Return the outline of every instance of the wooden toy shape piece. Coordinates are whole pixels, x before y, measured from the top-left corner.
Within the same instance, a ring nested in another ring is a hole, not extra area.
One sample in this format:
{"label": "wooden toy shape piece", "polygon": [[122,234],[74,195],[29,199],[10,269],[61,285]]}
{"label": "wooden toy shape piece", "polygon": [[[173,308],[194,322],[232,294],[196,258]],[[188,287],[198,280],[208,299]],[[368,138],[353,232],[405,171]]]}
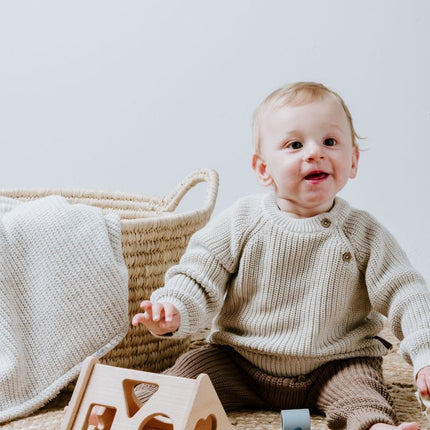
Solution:
{"label": "wooden toy shape piece", "polygon": [[309,409],[288,409],[281,411],[281,420],[282,430],[311,430],[311,424],[310,413]]}
{"label": "wooden toy shape piece", "polygon": [[[231,425],[213,386],[208,376],[204,374],[199,375],[196,379],[191,379],[116,367],[100,364],[96,358],[90,357],[85,360],[68,408],[60,430],[231,430]],[[141,405],[134,393],[135,386],[142,383],[147,384],[156,390],[148,401]],[[96,404],[99,409],[99,424],[91,427],[88,422],[91,411]]]}
{"label": "wooden toy shape piece", "polygon": [[103,407],[99,407],[96,413],[96,417],[98,422],[98,424],[93,426],[95,428],[93,429],[91,428],[92,426],[89,427],[90,430],[110,430],[116,411],[115,409],[111,408]]}

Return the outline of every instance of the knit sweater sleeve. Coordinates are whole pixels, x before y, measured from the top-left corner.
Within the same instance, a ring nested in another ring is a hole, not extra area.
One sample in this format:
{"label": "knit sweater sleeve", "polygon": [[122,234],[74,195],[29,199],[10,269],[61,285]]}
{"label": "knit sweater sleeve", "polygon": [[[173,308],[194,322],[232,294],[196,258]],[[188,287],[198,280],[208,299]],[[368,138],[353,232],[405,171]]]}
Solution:
{"label": "knit sweater sleeve", "polygon": [[367,213],[363,212],[355,219],[354,238],[358,260],[361,261],[370,300],[375,310],[388,317],[390,327],[397,338],[401,340],[400,351],[406,361],[413,364],[415,374],[423,367],[430,365],[430,293],[424,279],[412,266],[406,255],[390,232]]}
{"label": "knit sweater sleeve", "polygon": [[165,286],[155,291],[151,296],[151,302],[166,302],[175,305],[181,316],[181,326],[173,337],[184,337],[194,333],[207,326],[222,306],[227,285],[230,278],[236,272],[242,248],[246,238],[252,228],[256,202],[251,198],[244,198],[209,222],[205,227],[193,235],[185,253],[178,264],[168,270],[165,279]]}

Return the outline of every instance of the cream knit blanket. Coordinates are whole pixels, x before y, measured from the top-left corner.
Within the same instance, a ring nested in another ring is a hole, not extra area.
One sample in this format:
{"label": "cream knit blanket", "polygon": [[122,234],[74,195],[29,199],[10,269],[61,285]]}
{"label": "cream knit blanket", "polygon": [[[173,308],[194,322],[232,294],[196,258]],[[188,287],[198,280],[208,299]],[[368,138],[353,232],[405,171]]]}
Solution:
{"label": "cream knit blanket", "polygon": [[62,197],[52,196],[24,203],[0,196],[0,423],[28,414],[42,406],[78,375],[82,361],[89,355],[101,357],[118,344],[128,331],[128,276],[122,253],[120,221],[115,214],[104,214],[101,209],[89,206],[69,203]]}

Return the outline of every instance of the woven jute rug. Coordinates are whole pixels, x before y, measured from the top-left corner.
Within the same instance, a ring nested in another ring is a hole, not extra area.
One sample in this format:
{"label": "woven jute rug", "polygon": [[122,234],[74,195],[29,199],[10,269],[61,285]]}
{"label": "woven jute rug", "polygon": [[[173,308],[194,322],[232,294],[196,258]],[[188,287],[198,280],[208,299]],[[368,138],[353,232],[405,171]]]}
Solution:
{"label": "woven jute rug", "polygon": [[[384,359],[384,371],[385,379],[397,410],[398,416],[401,421],[417,421],[422,429],[430,428],[428,421],[422,414],[414,394],[415,390],[412,378],[412,369],[397,353],[398,341],[385,329],[382,336],[394,344],[394,348]],[[64,414],[63,409],[70,399],[70,391],[61,394],[47,405],[32,416],[14,421],[0,426],[2,430],[59,430]],[[239,411],[227,414],[234,429],[251,430],[281,430],[281,424],[280,413],[269,411]],[[328,429],[323,416],[312,415],[311,420],[312,429],[319,430]],[[193,346],[196,346],[202,342],[202,338],[198,338],[193,341]]]}

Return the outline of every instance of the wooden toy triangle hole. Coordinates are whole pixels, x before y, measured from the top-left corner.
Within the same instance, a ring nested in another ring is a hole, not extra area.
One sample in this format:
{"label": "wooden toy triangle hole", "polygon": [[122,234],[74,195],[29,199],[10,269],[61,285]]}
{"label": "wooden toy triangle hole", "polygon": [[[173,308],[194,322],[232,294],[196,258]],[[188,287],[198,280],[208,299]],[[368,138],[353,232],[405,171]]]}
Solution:
{"label": "wooden toy triangle hole", "polygon": [[[183,378],[104,365],[99,363],[97,359],[89,357],[84,363],[69,405],[62,423],[61,430],[232,430],[231,425],[212,384],[208,376],[204,374],[199,375],[196,379]],[[150,388],[150,397],[143,403],[138,400],[135,393],[135,387],[142,384]],[[96,405],[98,409],[97,424],[90,423],[90,416]]]}
{"label": "wooden toy triangle hole", "polygon": [[[135,391],[136,386],[142,384],[142,382],[128,379],[124,379],[122,383],[124,392],[124,397],[126,401],[126,409],[128,417],[132,417],[142,408],[142,404],[136,396]],[[145,383],[147,390],[149,393],[147,401],[152,397],[159,388],[158,385],[154,384]]]}

